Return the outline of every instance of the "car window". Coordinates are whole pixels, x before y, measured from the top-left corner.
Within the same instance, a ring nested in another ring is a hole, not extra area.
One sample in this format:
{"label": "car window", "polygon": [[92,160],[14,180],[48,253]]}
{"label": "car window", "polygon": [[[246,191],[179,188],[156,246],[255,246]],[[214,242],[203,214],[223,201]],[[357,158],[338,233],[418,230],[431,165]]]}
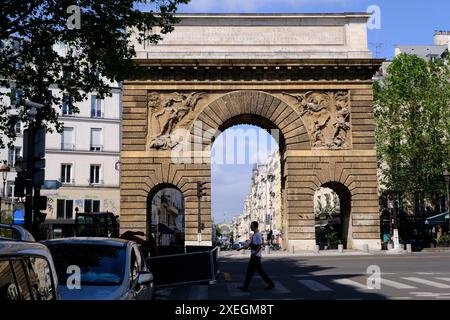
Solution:
{"label": "car window", "polygon": [[27,266],[30,284],[33,296],[35,300],[51,300],[55,299],[53,287],[52,275],[51,270],[49,266],[48,261],[42,258],[35,257],[31,257],[24,260],[26,266]]}
{"label": "car window", "polygon": [[130,268],[130,272],[131,282],[133,283],[138,280],[137,279],[139,275],[140,268],[139,267],[138,257],[136,254],[135,248],[133,247],[131,251]]}
{"label": "car window", "polygon": [[28,282],[25,270],[24,269],[23,264],[21,260],[11,260],[16,280],[18,287],[19,294],[22,300],[31,300],[31,296]]}
{"label": "car window", "polygon": [[125,248],[120,246],[112,246],[105,244],[62,243],[61,243],[48,243],[47,245],[52,255],[58,276],[59,283],[66,283],[68,275],[67,273],[68,267],[74,265],[79,267],[81,271],[81,285],[112,286],[121,284],[123,279],[125,262]]}
{"label": "car window", "polygon": [[9,260],[0,260],[0,301],[5,300],[19,300],[19,296],[18,289],[15,282],[12,269]]}

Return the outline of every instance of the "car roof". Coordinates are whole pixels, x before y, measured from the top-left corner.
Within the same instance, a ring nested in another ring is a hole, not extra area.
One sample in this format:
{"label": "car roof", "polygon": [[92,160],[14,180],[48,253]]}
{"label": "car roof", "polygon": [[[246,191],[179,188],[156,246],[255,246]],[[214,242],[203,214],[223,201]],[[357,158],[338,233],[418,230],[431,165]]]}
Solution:
{"label": "car roof", "polygon": [[120,247],[124,247],[133,242],[131,241],[122,239],[93,237],[74,237],[72,238],[65,238],[49,240],[40,242],[46,245],[71,244],[85,244],[100,245],[104,245]]}
{"label": "car roof", "polygon": [[41,243],[29,242],[16,241],[2,240],[0,243],[0,257],[19,256],[43,256],[50,260],[51,260],[51,255],[47,247]]}

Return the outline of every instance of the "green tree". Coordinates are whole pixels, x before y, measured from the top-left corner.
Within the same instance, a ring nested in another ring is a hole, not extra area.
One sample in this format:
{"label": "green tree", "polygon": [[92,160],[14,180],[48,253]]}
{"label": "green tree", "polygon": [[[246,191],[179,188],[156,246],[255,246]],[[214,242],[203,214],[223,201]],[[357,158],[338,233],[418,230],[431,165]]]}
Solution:
{"label": "green tree", "polygon": [[222,232],[220,226],[216,224],[215,227],[216,236],[219,237],[221,237],[222,236]]}
{"label": "green tree", "polygon": [[[61,131],[62,125],[58,120],[59,109],[53,106],[61,106],[62,97],[51,93],[49,87],[56,86],[75,103],[85,100],[89,92],[96,92],[100,98],[110,95],[110,82],[119,82],[138,69],[132,59],[136,53],[132,41],[134,31],[139,43],[145,42],[154,44],[161,40],[163,35],[172,31],[178,20],[174,15],[179,4],[188,3],[189,0],[34,0],[28,1],[4,0],[1,5],[0,34],[0,86],[13,90],[8,95],[14,100],[16,92],[21,92],[23,99],[34,101],[44,105],[39,121],[50,133],[54,130]],[[14,140],[16,136],[13,127],[18,122],[28,123],[27,110],[24,105],[16,105],[17,112],[8,112],[12,108],[4,99],[6,95],[3,91],[0,95],[0,130],[8,138]],[[62,55],[56,50],[56,46],[60,46],[66,51]],[[5,143],[4,137],[0,137],[0,147],[4,147]],[[79,111],[74,107],[74,113]]]}
{"label": "green tree", "polygon": [[391,191],[415,204],[419,201],[428,200],[433,206],[444,195],[443,168],[449,165],[450,137],[450,71],[447,58],[428,61],[414,55],[401,54],[395,58],[388,68],[386,78],[374,84],[376,129],[377,146],[379,165],[382,175],[382,184],[385,190]]}

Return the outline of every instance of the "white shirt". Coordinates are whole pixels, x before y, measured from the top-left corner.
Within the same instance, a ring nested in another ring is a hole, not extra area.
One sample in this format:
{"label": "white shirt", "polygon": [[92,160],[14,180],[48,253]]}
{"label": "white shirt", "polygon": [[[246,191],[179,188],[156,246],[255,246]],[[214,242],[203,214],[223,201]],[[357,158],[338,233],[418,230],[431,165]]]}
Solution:
{"label": "white shirt", "polygon": [[[262,233],[258,232],[254,234],[251,239],[251,243],[254,245],[262,245],[262,239],[261,234]],[[262,249],[260,249],[258,253],[256,255],[257,257],[261,257],[262,255]],[[251,254],[255,254],[256,252],[255,250],[251,250]]]}

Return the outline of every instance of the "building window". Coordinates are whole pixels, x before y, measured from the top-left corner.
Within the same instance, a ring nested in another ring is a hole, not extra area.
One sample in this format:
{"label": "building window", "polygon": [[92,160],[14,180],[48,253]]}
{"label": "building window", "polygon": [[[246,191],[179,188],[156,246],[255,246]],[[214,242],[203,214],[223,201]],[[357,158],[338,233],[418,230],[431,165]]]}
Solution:
{"label": "building window", "polygon": [[100,178],[100,165],[91,165],[90,168],[90,184],[99,184],[101,183]]}
{"label": "building window", "polygon": [[65,115],[73,115],[74,113],[74,108],[73,97],[64,94],[62,104],[63,102],[62,109],[62,114]]}
{"label": "building window", "polygon": [[90,150],[93,151],[102,151],[101,136],[101,134],[102,130],[97,128],[92,128],[91,131],[91,141]]}
{"label": "building window", "polygon": [[21,132],[21,124],[22,123],[18,122],[14,125],[14,130],[16,134],[20,134]]}
{"label": "building window", "polygon": [[88,199],[84,200],[84,212],[90,213],[91,212],[100,212],[100,200],[95,200]]}
{"label": "building window", "polygon": [[15,108],[19,106],[20,103],[22,103],[23,95],[23,90],[19,89],[13,89],[12,88],[10,98],[11,96],[11,107]]}
{"label": "building window", "polygon": [[103,100],[96,97],[98,96],[95,95],[91,95],[91,117],[94,118],[102,118],[103,116],[102,108],[103,102]]}
{"label": "building window", "polygon": [[20,156],[21,150],[21,148],[19,147],[13,147],[8,150],[8,167],[9,165],[12,169]]}
{"label": "building window", "polygon": [[57,199],[57,218],[60,219],[73,219],[73,200],[59,199]]}
{"label": "building window", "polygon": [[61,136],[61,150],[72,150],[74,149],[73,140],[73,128],[64,128],[63,132]]}
{"label": "building window", "polygon": [[72,165],[70,164],[61,164],[61,183],[72,183],[71,177],[71,173]]}
{"label": "building window", "polygon": [[7,181],[6,184],[6,197],[11,198],[12,198],[14,191],[14,182],[16,181]]}

